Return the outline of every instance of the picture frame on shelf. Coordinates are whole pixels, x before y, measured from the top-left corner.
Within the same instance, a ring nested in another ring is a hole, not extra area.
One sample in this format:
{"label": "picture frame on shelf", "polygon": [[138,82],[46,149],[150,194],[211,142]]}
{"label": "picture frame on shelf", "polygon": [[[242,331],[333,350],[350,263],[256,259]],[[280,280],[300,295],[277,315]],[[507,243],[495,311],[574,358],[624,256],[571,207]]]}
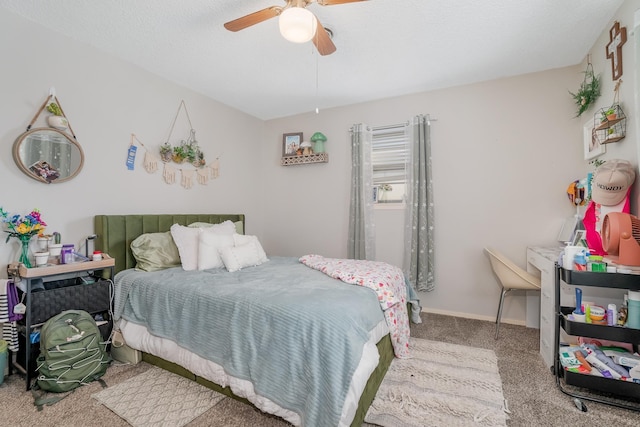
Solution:
{"label": "picture frame on shelf", "polygon": [[287,133],[283,134],[282,157],[296,156],[301,144],[303,140],[303,132],[297,132],[295,133]]}
{"label": "picture frame on shelf", "polygon": [[583,132],[584,156],[584,160],[591,160],[605,153],[606,151],[606,146],[600,143],[597,137],[593,122],[589,122],[584,125]]}

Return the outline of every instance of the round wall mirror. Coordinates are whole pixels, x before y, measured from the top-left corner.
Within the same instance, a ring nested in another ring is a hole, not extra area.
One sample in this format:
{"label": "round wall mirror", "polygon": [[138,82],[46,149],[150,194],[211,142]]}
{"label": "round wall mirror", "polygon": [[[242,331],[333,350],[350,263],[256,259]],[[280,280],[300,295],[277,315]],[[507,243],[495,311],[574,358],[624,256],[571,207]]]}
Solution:
{"label": "round wall mirror", "polygon": [[84,161],[84,156],[81,146],[71,137],[65,133],[53,128],[36,128],[23,133],[18,137],[13,146],[13,156],[18,168],[28,176],[38,181],[49,184],[65,182],[73,178],[81,171]]}

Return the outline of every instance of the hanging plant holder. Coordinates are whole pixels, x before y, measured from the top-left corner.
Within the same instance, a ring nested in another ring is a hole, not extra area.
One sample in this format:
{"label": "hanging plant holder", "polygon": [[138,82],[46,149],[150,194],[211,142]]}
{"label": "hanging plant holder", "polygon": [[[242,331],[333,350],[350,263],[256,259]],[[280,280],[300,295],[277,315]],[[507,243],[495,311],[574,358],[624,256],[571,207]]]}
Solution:
{"label": "hanging plant holder", "polygon": [[[204,158],[204,153],[200,150],[190,118],[184,102],[182,100],[171,127],[169,134],[165,143],[160,148],[160,157],[162,161],[166,163],[172,161],[179,164],[187,162],[197,168],[205,166],[206,162]],[[169,142],[179,114],[183,108],[190,127],[190,134],[187,140],[181,140],[180,145],[172,146]]]}
{"label": "hanging plant holder", "polygon": [[580,116],[591,107],[600,95],[600,76],[595,76],[589,55],[588,63],[585,71],[584,72],[584,79],[578,92],[574,93],[569,91],[575,102],[578,108],[576,117]]}
{"label": "hanging plant holder", "polygon": [[626,136],[626,116],[619,102],[619,87],[622,81],[619,79],[615,86],[613,103],[610,107],[602,108],[594,114],[594,131],[595,137],[600,144],[606,144],[616,142],[622,139]]}

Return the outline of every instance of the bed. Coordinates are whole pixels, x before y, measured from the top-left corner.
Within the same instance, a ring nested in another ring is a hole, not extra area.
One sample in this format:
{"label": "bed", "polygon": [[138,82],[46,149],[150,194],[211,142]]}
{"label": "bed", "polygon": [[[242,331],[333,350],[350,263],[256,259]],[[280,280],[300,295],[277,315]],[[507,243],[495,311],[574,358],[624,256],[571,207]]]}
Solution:
{"label": "bed", "polygon": [[[247,228],[243,214],[206,214],[166,215],[99,215],[94,218],[96,248],[115,258],[116,319],[128,345],[143,352],[143,360],[192,379],[228,396],[250,403],[263,411],[281,417],[295,425],[360,425],[394,356],[394,346],[376,293],[361,286],[349,286],[317,270],[301,264],[297,259],[270,257],[268,262],[230,273],[223,268],[189,271],[177,267],[151,272],[137,272],[131,244],[138,236],[169,231],[174,224],[185,226],[196,223],[219,224],[232,221],[240,234]],[[337,317],[344,313],[358,323],[337,334],[331,328],[343,327]],[[170,310],[179,305],[179,311],[193,314],[198,306],[201,311],[188,321]],[[294,302],[288,300],[290,294],[314,295]],[[332,324],[324,325],[322,318],[337,318]],[[273,332],[292,328],[281,337]],[[325,297],[330,304],[324,307],[319,305]],[[275,279],[267,283],[260,280],[269,277]],[[278,354],[280,348],[288,348],[284,354]],[[284,391],[281,381],[290,386]],[[272,341],[270,348],[265,341]]]}

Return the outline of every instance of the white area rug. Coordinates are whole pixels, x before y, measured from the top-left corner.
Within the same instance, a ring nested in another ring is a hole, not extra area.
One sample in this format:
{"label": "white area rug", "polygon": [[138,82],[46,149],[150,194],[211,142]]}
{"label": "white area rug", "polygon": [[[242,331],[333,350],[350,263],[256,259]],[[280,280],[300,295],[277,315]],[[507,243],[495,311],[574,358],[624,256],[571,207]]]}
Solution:
{"label": "white area rug", "polygon": [[207,388],[193,381],[157,367],[153,367],[143,373],[93,395],[92,396],[112,411],[135,427],[180,427],[188,423],[212,407],[226,396]]}
{"label": "white area rug", "polygon": [[394,359],[365,418],[365,422],[388,427],[457,426],[506,426],[505,403],[495,353],[491,350],[482,349],[415,338],[411,338],[410,347],[412,354],[412,359]]}

